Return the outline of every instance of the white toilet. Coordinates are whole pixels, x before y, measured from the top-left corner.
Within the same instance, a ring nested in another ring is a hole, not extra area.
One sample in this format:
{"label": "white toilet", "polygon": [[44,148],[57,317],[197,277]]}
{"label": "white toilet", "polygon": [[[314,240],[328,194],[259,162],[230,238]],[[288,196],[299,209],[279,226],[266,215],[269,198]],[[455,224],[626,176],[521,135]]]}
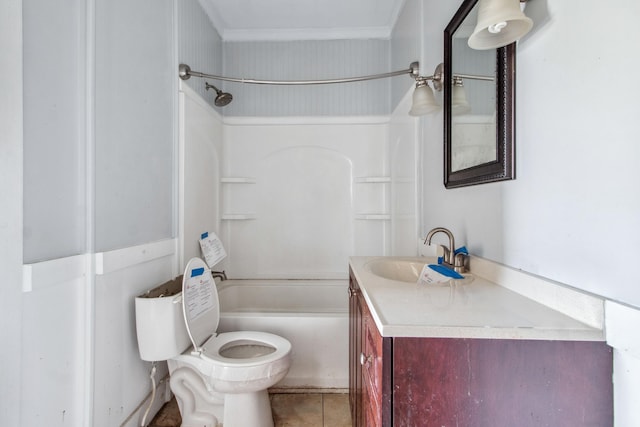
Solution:
{"label": "white toilet", "polygon": [[216,285],[206,264],[200,258],[193,258],[187,263],[180,289],[180,282],[175,280],[136,298],[136,322],[140,357],[147,361],[167,360],[170,373],[170,385],[180,407],[183,427],[216,427],[223,424],[227,427],[274,427],[267,389],[282,379],[289,371],[291,343],[278,335],[261,332],[241,331],[216,334],[219,318],[219,303]]}

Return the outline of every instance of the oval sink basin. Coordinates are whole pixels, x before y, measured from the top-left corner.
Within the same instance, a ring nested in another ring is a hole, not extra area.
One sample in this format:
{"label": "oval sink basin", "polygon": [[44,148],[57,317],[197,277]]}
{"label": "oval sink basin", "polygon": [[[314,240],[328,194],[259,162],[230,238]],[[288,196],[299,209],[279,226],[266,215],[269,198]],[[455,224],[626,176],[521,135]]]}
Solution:
{"label": "oval sink basin", "polygon": [[373,274],[386,279],[399,281],[416,283],[425,264],[427,264],[426,259],[425,261],[392,259],[380,259],[369,262],[366,266]]}
{"label": "oval sink basin", "polygon": [[[435,259],[423,258],[402,258],[391,257],[387,258],[381,258],[370,261],[364,267],[373,274],[385,279],[410,283],[417,283],[421,272],[426,264],[435,263]],[[473,275],[470,273],[464,273],[462,279],[451,279],[445,283],[463,285],[473,282]]]}

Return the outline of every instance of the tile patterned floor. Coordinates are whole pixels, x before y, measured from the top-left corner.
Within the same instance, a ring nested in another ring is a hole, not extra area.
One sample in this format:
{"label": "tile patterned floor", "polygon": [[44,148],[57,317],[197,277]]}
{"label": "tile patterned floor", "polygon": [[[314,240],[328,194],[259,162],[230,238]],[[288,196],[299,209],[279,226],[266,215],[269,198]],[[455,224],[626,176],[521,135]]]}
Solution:
{"label": "tile patterned floor", "polygon": [[350,416],[349,402],[347,394],[272,394],[271,398],[275,427],[351,427]]}
{"label": "tile patterned floor", "polygon": [[[348,394],[338,394],[330,393],[326,394],[316,393],[308,394],[290,393],[270,394],[275,427],[351,427],[349,403]],[[161,409],[148,427],[179,427],[181,422],[180,414],[174,398]]]}

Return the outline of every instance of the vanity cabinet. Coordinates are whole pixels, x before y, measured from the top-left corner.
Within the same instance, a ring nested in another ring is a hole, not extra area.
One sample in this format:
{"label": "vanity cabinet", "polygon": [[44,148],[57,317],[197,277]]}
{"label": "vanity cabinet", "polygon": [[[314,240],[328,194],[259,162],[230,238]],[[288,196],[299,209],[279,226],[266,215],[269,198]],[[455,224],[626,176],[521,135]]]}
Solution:
{"label": "vanity cabinet", "polygon": [[380,335],[355,277],[350,274],[350,402],[354,427],[392,426],[399,427],[442,426],[474,427],[583,426],[613,426],[612,350],[604,342],[501,339],[386,337]]}
{"label": "vanity cabinet", "polygon": [[352,423],[354,427],[376,427],[391,426],[391,346],[392,342],[390,338],[383,338],[378,331],[372,316],[355,280],[350,280],[349,294],[350,298],[350,396]]}

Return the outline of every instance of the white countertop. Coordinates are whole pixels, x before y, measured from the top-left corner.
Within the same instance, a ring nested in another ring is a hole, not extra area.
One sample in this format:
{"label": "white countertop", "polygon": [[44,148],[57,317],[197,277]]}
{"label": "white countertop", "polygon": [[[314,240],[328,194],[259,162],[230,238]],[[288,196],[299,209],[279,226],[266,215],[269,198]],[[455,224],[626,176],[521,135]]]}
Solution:
{"label": "white countertop", "polygon": [[[350,257],[350,266],[382,337],[437,337],[460,338],[511,339],[604,341],[604,334],[599,320],[588,322],[603,315],[600,309],[604,302],[575,290],[512,270],[504,274],[492,275],[517,281],[521,279],[522,284],[498,284],[485,278],[494,267],[487,268],[487,260],[476,261],[479,267],[476,273],[472,262],[470,278],[455,282],[426,285],[385,279],[372,273],[369,268],[370,264],[382,258],[401,260],[421,261],[425,263],[435,263],[435,259],[427,257],[416,258],[396,257]],[[562,299],[561,304],[547,304],[531,299],[541,293],[541,288],[546,294],[539,299],[544,302]],[[568,306],[566,313],[584,313],[585,307],[593,312],[578,316],[569,316],[556,307]],[[509,289],[522,288],[523,284],[535,288],[524,294]],[[581,305],[577,308],[569,306],[574,302]],[[557,305],[554,309],[548,305]]]}

